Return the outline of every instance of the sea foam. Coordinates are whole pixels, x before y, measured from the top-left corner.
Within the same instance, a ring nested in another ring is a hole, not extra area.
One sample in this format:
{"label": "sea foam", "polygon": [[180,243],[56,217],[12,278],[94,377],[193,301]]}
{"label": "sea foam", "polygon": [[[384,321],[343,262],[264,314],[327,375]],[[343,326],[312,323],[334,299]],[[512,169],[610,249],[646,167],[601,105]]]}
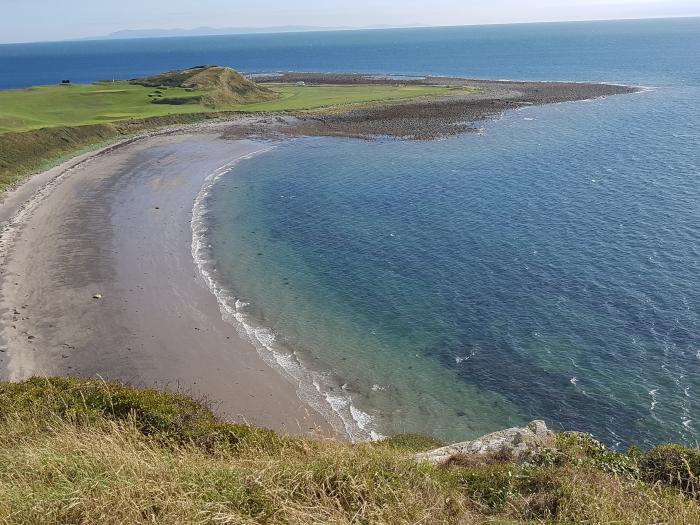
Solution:
{"label": "sea foam", "polygon": [[201,276],[207,286],[217,299],[223,319],[233,324],[242,338],[252,343],[263,360],[284,377],[296,384],[298,397],[316,410],[338,431],[346,435],[355,442],[381,439],[385,437],[376,430],[376,418],[355,406],[351,397],[329,375],[304,366],[298,354],[280,345],[274,331],[257,323],[246,311],[250,305],[222,286],[214,277],[216,270],[210,252],[211,245],[207,242],[207,202],[213,187],[220,178],[231,171],[235,165],[242,161],[272,150],[275,146],[269,146],[240,157],[222,166],[206,178],[195,200],[192,212],[192,238],[191,253]]}

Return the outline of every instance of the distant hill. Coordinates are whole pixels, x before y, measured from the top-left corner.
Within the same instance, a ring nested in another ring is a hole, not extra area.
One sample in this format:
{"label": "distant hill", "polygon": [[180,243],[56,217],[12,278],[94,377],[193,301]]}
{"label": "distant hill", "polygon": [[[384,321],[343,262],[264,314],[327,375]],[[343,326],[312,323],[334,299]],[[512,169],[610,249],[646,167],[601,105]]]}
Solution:
{"label": "distant hill", "polygon": [[192,68],[169,72],[149,77],[131,80],[131,83],[149,87],[177,87],[199,91],[208,92],[200,97],[200,102],[205,105],[214,107],[225,105],[250,103],[271,100],[278,97],[276,93],[247,79],[233,69],[219,66],[197,66]]}

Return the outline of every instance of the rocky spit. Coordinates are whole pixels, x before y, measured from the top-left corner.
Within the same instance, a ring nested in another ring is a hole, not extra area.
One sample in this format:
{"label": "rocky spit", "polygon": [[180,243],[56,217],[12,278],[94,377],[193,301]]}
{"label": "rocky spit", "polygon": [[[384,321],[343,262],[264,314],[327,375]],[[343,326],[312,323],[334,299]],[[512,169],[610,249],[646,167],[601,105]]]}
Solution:
{"label": "rocky spit", "polygon": [[268,82],[311,85],[337,84],[342,85],[418,85],[447,86],[455,88],[455,94],[396,101],[365,107],[344,107],[289,113],[285,115],[270,116],[265,126],[233,126],[228,135],[233,138],[255,134],[269,136],[271,132],[284,136],[331,136],[365,138],[383,136],[419,140],[429,140],[479,130],[478,122],[501,115],[504,111],[532,106],[592,99],[640,91],[636,87],[611,84],[568,82],[536,82],[479,80],[448,77],[393,77],[357,74],[304,73],[286,73],[267,76],[255,76],[256,83]]}

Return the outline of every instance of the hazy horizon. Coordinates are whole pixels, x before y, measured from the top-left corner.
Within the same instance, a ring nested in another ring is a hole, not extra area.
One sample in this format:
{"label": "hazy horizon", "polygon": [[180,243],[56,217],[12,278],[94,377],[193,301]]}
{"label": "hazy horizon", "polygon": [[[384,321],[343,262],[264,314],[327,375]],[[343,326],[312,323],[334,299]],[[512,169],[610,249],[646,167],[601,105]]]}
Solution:
{"label": "hazy horizon", "polygon": [[200,0],[195,6],[190,0],[123,0],[118,3],[97,4],[87,0],[67,0],[60,5],[50,0],[35,0],[4,7],[4,16],[0,22],[0,43],[16,43],[73,40],[106,37],[114,33],[137,31],[189,31],[204,28],[216,31],[287,28],[291,26],[303,26],[312,30],[335,29],[357,29],[377,27],[431,27],[600,20],[690,17],[700,16],[700,8],[695,1],[676,0],[531,0],[526,2],[515,0],[494,0],[485,6],[477,2],[453,0],[435,0],[429,4],[422,2],[357,0],[353,3],[329,6],[321,0],[301,0],[291,6],[282,0],[259,0],[256,9],[251,9],[238,0]]}

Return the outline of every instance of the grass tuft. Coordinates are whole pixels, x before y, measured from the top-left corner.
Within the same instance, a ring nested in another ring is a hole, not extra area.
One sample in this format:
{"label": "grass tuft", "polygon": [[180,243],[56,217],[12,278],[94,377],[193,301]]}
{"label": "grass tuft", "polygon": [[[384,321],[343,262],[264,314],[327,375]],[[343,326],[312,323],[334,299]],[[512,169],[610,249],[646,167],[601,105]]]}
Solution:
{"label": "grass tuft", "polygon": [[38,424],[52,425],[56,419],[81,427],[90,426],[100,428],[106,425],[129,423],[142,435],[164,444],[177,445],[191,445],[207,450],[236,450],[244,446],[248,447],[262,445],[271,450],[278,450],[282,439],[274,432],[245,425],[236,425],[219,422],[208,408],[183,395],[165,393],[153,390],[135,389],[103,381],[88,381],[71,378],[34,378],[22,383],[0,383],[0,419],[23,415]]}
{"label": "grass tuft", "polygon": [[378,444],[378,445],[415,452],[415,453],[424,452],[445,446],[446,444],[432,437],[415,434],[402,434],[382,440]]}
{"label": "grass tuft", "polygon": [[649,483],[661,483],[671,485],[696,498],[700,498],[700,452],[696,450],[691,450],[679,445],[670,444],[658,447],[645,454],[639,454],[638,462],[641,479]]}

